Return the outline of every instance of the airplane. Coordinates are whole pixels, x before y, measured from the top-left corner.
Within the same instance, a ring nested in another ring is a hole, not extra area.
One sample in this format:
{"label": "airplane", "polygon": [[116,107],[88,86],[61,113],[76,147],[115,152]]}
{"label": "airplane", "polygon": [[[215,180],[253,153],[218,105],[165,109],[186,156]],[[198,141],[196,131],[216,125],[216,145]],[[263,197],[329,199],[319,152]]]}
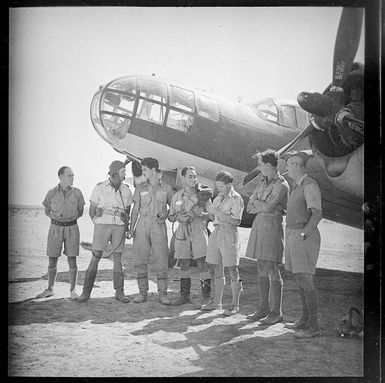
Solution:
{"label": "airplane", "polygon": [[[132,162],[134,176],[141,176],[137,171],[138,161],[146,157],[156,157],[163,172],[163,180],[176,188],[181,188],[180,170],[188,164],[196,167],[199,181],[215,189],[215,175],[221,170],[228,170],[234,177],[234,188],[242,194],[246,204],[258,180],[259,171],[256,167],[255,153],[270,149],[278,150],[280,157],[278,168],[282,174],[285,170],[285,161],[280,158],[290,149],[304,150],[313,157],[307,162],[307,173],[317,181],[321,189],[324,218],[359,228],[363,228],[363,154],[364,150],[363,133],[364,121],[352,113],[349,107],[353,97],[350,93],[360,85],[363,94],[363,66],[359,63],[353,63],[358,47],[363,19],[363,8],[343,8],[335,44],[332,82],[322,94],[301,92],[296,101],[268,98],[248,104],[230,101],[212,93],[197,89],[189,89],[179,82],[155,76],[133,75],[117,78],[100,87],[93,97],[90,110],[91,121],[98,134],[118,152],[127,157],[126,163]],[[240,227],[251,227],[255,215],[245,212]]]}

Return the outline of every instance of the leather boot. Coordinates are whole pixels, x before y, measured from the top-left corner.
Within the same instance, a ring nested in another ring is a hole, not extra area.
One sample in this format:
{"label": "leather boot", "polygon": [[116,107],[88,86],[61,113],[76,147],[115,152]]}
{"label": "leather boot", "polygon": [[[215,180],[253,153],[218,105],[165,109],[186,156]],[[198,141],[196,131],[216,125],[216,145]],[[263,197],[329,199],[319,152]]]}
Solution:
{"label": "leather boot", "polygon": [[124,295],[124,276],[123,272],[117,272],[113,271],[113,286],[116,292],[115,293],[115,299],[123,303],[127,303],[130,302],[130,298]]}
{"label": "leather boot", "polygon": [[157,280],[158,290],[159,299],[160,303],[166,305],[170,305],[170,301],[167,297],[167,278],[159,278],[158,276]]}
{"label": "leather boot", "polygon": [[224,315],[226,316],[230,316],[235,314],[239,312],[239,302],[241,291],[243,291],[242,284],[242,280],[236,281],[238,282],[231,281],[232,297],[232,302],[231,306],[224,311]]}
{"label": "leather boot", "polygon": [[254,321],[258,321],[263,318],[267,316],[270,312],[269,302],[270,282],[270,281],[269,277],[259,277],[258,279],[261,298],[261,301],[260,306],[255,312],[250,314],[245,317],[248,319]]}
{"label": "leather boot", "polygon": [[171,305],[175,306],[180,305],[186,304],[187,303],[191,303],[190,298],[191,282],[191,278],[181,278],[180,281],[180,296],[176,299],[171,301]]}
{"label": "leather boot", "polygon": [[276,281],[271,281],[271,287],[273,299],[273,308],[271,312],[264,318],[260,319],[260,324],[265,325],[272,325],[283,321],[282,308],[281,310],[282,302],[282,298],[283,280],[278,280],[280,281],[274,280]]}
{"label": "leather boot", "polygon": [[85,273],[85,277],[83,286],[83,290],[81,295],[78,299],[78,302],[84,302],[89,300],[92,289],[93,288],[97,273],[97,270],[89,270],[87,269]]}
{"label": "leather boot", "polygon": [[148,281],[148,274],[146,273],[142,273],[144,274],[138,274],[137,278],[139,291],[139,295],[134,298],[134,303],[141,303],[147,300],[147,293],[149,288]]}
{"label": "leather boot", "polygon": [[215,278],[214,281],[215,290],[214,297],[214,301],[213,301],[201,306],[201,310],[208,311],[217,310],[217,309],[221,310],[222,308],[222,299],[225,283],[225,278]]}
{"label": "leather boot", "polygon": [[202,293],[201,301],[201,305],[206,304],[210,301],[211,289],[211,279],[206,279],[204,280],[200,280]]}

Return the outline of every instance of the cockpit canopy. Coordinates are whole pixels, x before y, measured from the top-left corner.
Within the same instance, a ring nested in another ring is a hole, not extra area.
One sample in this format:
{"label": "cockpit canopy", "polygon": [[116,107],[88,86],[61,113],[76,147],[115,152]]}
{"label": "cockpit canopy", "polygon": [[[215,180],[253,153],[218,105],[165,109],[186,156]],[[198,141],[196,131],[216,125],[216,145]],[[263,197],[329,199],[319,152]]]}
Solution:
{"label": "cockpit canopy", "polygon": [[219,121],[220,115],[217,101],[201,92],[189,90],[158,78],[140,76],[130,76],[117,79],[100,88],[93,98],[91,105],[91,119],[96,130],[106,141],[111,143],[117,139],[122,139],[126,135],[131,123],[134,119],[146,121],[152,124],[164,126],[187,133],[193,125],[195,115],[215,122]]}
{"label": "cockpit canopy", "polygon": [[257,102],[249,104],[249,105],[259,117],[267,121],[296,130],[303,130],[309,125],[310,119],[309,113],[305,111],[295,102],[288,100],[281,100],[270,98],[268,98]]}

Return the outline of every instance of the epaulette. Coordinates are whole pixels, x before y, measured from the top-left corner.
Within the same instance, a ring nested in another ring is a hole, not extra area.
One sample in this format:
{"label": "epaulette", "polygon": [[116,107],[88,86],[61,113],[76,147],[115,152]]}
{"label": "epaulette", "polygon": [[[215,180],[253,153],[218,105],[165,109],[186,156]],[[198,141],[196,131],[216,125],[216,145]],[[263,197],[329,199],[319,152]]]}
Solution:
{"label": "epaulette", "polygon": [[102,182],[97,183],[97,187],[98,186],[104,183],[104,181],[100,181]]}

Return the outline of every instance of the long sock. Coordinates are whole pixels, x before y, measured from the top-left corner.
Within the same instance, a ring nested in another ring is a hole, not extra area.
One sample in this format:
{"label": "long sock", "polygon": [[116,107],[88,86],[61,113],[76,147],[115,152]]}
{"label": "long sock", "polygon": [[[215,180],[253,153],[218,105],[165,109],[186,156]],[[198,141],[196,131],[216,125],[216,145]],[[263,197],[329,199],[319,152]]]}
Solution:
{"label": "long sock", "polygon": [[77,266],[73,267],[70,267],[69,270],[70,288],[70,291],[73,291],[75,289],[76,285],[78,270]]}
{"label": "long sock", "polygon": [[309,327],[314,329],[318,329],[319,328],[317,315],[317,293],[316,289],[305,291],[305,297],[309,315]]}
{"label": "long sock", "polygon": [[48,267],[48,290],[52,290],[55,282],[57,272],[57,268],[56,267],[54,268]]}
{"label": "long sock", "polygon": [[260,308],[261,310],[269,312],[270,311],[269,304],[270,281],[269,277],[259,277],[258,279],[261,298]]}
{"label": "long sock", "polygon": [[305,292],[303,288],[301,287],[299,287],[300,296],[301,300],[302,308],[302,315],[300,319],[302,321],[307,323],[309,318],[309,316],[306,301],[305,296]]}

